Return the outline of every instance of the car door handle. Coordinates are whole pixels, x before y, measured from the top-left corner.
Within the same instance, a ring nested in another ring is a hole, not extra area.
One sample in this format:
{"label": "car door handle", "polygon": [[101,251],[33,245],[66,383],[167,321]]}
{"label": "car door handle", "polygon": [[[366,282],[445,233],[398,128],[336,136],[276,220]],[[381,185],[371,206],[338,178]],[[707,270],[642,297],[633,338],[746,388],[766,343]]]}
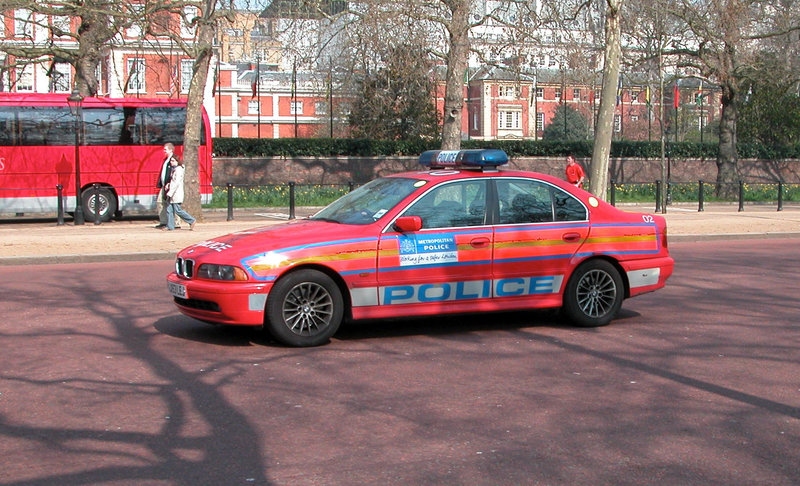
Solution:
{"label": "car door handle", "polygon": [[569,232],[571,233],[566,233],[562,235],[562,237],[563,241],[567,242],[572,243],[579,241],[581,237],[580,233],[574,232]]}
{"label": "car door handle", "polygon": [[487,247],[490,243],[490,238],[481,237],[479,238],[475,238],[470,241],[471,246],[475,247],[476,248],[482,248]]}

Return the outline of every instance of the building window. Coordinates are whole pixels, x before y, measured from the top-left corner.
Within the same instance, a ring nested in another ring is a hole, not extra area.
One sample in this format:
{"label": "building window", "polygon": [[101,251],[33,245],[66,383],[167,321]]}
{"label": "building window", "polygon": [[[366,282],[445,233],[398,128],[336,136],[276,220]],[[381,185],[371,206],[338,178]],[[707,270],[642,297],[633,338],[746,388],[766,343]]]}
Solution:
{"label": "building window", "polygon": [[97,80],[97,86],[99,87],[103,87],[104,85],[103,72],[103,62],[99,62],[97,66],[95,72],[95,76]]}
{"label": "building window", "polygon": [[639,120],[639,116],[637,115],[632,115],[631,117],[631,121],[634,122],[638,121]]}
{"label": "building window", "polygon": [[291,103],[290,110],[290,114],[293,115],[302,115],[303,113],[303,102],[301,101],[292,101]]}
{"label": "building window", "polygon": [[556,88],[555,91],[555,100],[561,100],[562,96],[562,89],[560,88]]}
{"label": "building window", "polygon": [[479,125],[479,117],[477,112],[473,112],[472,117],[472,129],[475,130],[479,130],[480,126]]}
{"label": "building window", "polygon": [[50,90],[53,92],[70,92],[72,84],[71,81],[71,65],[68,63],[54,63],[50,74],[51,78],[51,83]]}
{"label": "building window", "polygon": [[54,34],[58,37],[65,37],[69,34],[70,30],[70,17],[66,16],[53,16],[51,22],[52,27]]}
{"label": "building window", "polygon": [[572,96],[574,100],[580,100],[581,98],[581,90],[577,88],[575,89],[573,89],[573,94]]}
{"label": "building window", "polygon": [[181,24],[181,33],[182,37],[186,38],[190,38],[194,37],[195,33],[195,29],[193,23],[194,19],[198,16],[198,9],[193,6],[185,6],[183,10],[183,18]]}
{"label": "building window", "polygon": [[[142,36],[143,30],[141,25],[135,21],[126,29],[126,36],[133,38],[138,38]],[[144,19],[144,4],[130,3],[128,8],[131,8],[131,13],[132,19]]]}
{"label": "building window", "polygon": [[33,69],[33,65],[28,64],[17,69],[17,73],[16,92],[32,92],[34,89]]}
{"label": "building window", "polygon": [[315,113],[318,115],[325,115],[329,113],[328,108],[328,103],[323,101],[318,101],[316,102],[315,103]]}
{"label": "building window", "polygon": [[640,101],[638,100],[640,92],[637,90],[631,90],[630,92],[631,102],[634,103]]}
{"label": "building window", "polygon": [[536,113],[536,130],[539,131],[543,131],[544,127],[544,113],[538,112],[540,113]]}
{"label": "building window", "polygon": [[614,131],[617,132],[621,132],[621,116],[615,113],[614,118]]}
{"label": "building window", "polygon": [[25,9],[20,9],[15,11],[14,24],[14,33],[15,37],[21,37],[32,38],[33,34],[32,11]]}
{"label": "building window", "polygon": [[258,114],[259,112],[259,101],[257,100],[250,100],[248,103],[248,114]]}
{"label": "building window", "polygon": [[539,99],[543,99],[544,97],[544,89],[540,87],[537,87],[536,90],[536,98]]}
{"label": "building window", "polygon": [[194,60],[190,59],[181,59],[181,74],[180,81],[181,93],[188,93],[190,88],[193,72]]}
{"label": "building window", "polygon": [[499,86],[499,96],[505,98],[515,98],[517,95],[517,91],[515,86]]}
{"label": "building window", "polygon": [[498,126],[499,129],[520,129],[521,125],[521,112],[517,110],[508,110],[504,111],[499,111]]}
{"label": "building window", "polygon": [[141,58],[129,58],[127,61],[128,75],[127,92],[136,93],[146,92],[145,79],[145,60]]}

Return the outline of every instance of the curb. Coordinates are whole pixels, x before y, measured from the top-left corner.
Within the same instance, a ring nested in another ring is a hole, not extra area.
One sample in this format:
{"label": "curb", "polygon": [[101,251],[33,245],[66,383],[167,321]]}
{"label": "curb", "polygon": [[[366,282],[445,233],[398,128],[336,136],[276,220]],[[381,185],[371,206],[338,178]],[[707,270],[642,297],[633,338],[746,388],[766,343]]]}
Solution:
{"label": "curb", "polygon": [[65,264],[86,263],[97,263],[135,261],[173,260],[177,256],[177,251],[165,251],[163,252],[143,252],[88,254],[83,255],[79,254],[55,255],[11,257],[0,257],[0,266],[23,265]]}
{"label": "curb", "polygon": [[[0,266],[29,265],[93,263],[149,261],[170,261],[176,257],[178,251],[166,251],[154,252],[106,253],[96,254],[79,254],[7,257],[0,257]],[[734,240],[773,239],[790,238],[800,238],[800,232],[777,232],[773,233],[738,233],[716,234],[691,234],[669,235],[668,243],[685,242],[692,242]]]}
{"label": "curb", "polygon": [[679,242],[709,241],[722,240],[742,240],[765,239],[800,238],[800,232],[771,232],[767,233],[735,233],[713,234],[683,234],[677,235],[668,233],[668,243]]}

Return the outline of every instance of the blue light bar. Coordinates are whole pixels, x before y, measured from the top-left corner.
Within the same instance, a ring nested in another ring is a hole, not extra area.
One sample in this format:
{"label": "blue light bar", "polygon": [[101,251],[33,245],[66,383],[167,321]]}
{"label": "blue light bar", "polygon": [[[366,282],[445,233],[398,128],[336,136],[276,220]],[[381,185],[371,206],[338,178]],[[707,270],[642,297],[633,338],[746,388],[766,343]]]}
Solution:
{"label": "blue light bar", "polygon": [[474,168],[489,167],[495,167],[508,163],[508,156],[504,151],[497,149],[469,149],[455,151],[433,150],[426,151],[421,154],[419,159],[419,163],[424,166],[432,168],[457,167],[470,167]]}

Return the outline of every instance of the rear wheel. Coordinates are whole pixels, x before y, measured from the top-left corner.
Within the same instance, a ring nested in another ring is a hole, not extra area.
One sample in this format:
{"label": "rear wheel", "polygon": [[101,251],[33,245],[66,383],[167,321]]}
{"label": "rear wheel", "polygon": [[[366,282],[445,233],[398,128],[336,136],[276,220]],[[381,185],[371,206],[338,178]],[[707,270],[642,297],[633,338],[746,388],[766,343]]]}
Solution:
{"label": "rear wheel", "polygon": [[97,200],[99,213],[100,221],[109,221],[117,211],[117,199],[111,190],[106,187],[90,187],[82,191],[81,195],[83,212],[86,221],[94,222],[96,218],[95,205]]}
{"label": "rear wheel", "polygon": [[590,260],[580,265],[575,271],[569,281],[564,293],[563,312],[575,325],[583,327],[595,327],[607,325],[616,315],[620,308],[624,297],[624,289],[622,279],[616,268],[610,263],[604,260]]}
{"label": "rear wheel", "polygon": [[274,338],[284,344],[298,347],[315,346],[326,343],[337,331],[344,315],[344,304],[341,292],[335,282],[324,273],[314,270],[299,270],[280,279],[273,287],[268,297],[266,309],[267,327]]}

